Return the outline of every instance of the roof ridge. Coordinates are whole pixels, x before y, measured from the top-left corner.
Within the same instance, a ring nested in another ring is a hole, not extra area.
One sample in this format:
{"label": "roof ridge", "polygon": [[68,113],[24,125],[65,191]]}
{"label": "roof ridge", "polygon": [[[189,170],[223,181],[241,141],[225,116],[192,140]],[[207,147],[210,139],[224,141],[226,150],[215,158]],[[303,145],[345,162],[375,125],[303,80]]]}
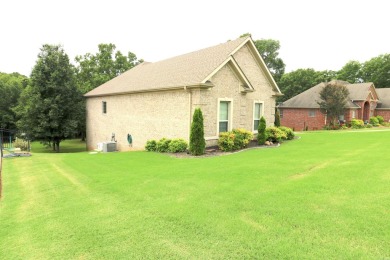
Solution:
{"label": "roof ridge", "polygon": [[249,36],[239,38],[209,47],[176,56],[155,62],[144,62],[136,66],[85,94],[85,96],[105,95],[109,94],[124,93],[149,89],[149,90],[165,88],[175,86],[184,86],[202,84],[205,78],[228,59],[234,50],[246,43],[250,37]]}

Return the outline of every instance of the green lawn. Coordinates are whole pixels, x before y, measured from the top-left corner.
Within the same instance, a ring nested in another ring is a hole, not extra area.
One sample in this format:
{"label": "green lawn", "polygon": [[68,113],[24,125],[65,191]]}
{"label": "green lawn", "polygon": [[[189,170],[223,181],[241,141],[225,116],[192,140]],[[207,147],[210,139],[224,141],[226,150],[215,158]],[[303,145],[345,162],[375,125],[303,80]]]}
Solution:
{"label": "green lawn", "polygon": [[4,159],[3,172],[3,198],[0,204],[0,259],[216,259],[390,259],[390,172],[389,165],[390,131],[336,131],[320,132],[300,133],[301,139],[288,142],[276,148],[250,150],[231,155],[209,158],[179,159],[156,153],[138,152],[90,154],[86,152],[53,154],[49,153],[33,153],[32,157]]}

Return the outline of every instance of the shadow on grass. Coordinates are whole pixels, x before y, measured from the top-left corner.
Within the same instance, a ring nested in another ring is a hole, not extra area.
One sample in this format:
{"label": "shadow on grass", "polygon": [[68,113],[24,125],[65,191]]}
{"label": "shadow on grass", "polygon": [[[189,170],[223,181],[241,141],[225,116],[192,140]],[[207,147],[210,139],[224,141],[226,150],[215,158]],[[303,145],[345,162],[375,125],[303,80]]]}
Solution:
{"label": "shadow on grass", "polygon": [[[70,140],[65,140],[60,143],[60,152],[58,153],[75,153],[86,152],[86,145],[85,141],[81,141],[80,139],[72,139]],[[40,141],[35,141],[31,143],[31,152],[34,153],[56,153],[51,147],[47,147],[39,142]]]}

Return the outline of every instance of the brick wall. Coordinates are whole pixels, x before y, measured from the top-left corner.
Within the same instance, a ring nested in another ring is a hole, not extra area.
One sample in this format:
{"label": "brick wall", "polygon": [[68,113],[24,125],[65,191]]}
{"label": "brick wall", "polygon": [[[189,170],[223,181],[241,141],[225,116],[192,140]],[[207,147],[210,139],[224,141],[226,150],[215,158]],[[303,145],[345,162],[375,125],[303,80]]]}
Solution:
{"label": "brick wall", "polygon": [[[242,83],[230,63],[221,68],[210,80],[215,86],[209,89],[185,89],[173,91],[153,92],[103,97],[93,97],[87,98],[87,149],[91,150],[97,148],[97,143],[111,140],[111,134],[115,133],[117,141],[117,148],[121,151],[137,149],[144,149],[147,140],[152,139],[158,140],[163,137],[172,138],[182,138],[189,141],[190,125],[195,108],[200,107],[204,115],[205,137],[208,145],[215,145],[218,138],[218,111],[219,99],[227,99],[231,100],[233,107],[232,113],[231,128],[243,128],[253,131],[253,117],[255,101],[263,103],[263,114],[269,126],[274,124],[275,93],[248,47],[244,46],[233,55],[235,59],[254,88],[255,92],[247,93],[242,93]],[[107,102],[107,114],[102,114],[102,101]],[[127,140],[128,132],[133,138],[133,146],[129,147]]]}
{"label": "brick wall", "polygon": [[[304,131],[306,126],[308,130],[321,130],[325,124],[325,115],[321,113],[320,109],[293,108],[281,108],[283,115],[281,119],[281,125],[292,128],[296,131]],[[309,115],[309,111],[313,111],[316,115],[313,117]]]}
{"label": "brick wall", "polygon": [[[97,148],[97,143],[111,141],[111,134],[114,132],[117,140],[117,148],[121,151],[137,149],[143,149],[148,139],[159,139],[163,137],[172,138],[181,138],[188,139],[189,133],[189,93],[183,90],[179,91],[173,91],[146,93],[126,95],[87,98],[87,149],[90,150]],[[127,134],[131,134],[133,138],[133,147],[129,147],[127,140]],[[102,101],[107,102],[107,114],[102,114]]]}
{"label": "brick wall", "polygon": [[383,117],[385,122],[390,122],[390,108],[389,110],[381,109],[376,109],[375,112],[375,116],[379,116],[378,115]]}

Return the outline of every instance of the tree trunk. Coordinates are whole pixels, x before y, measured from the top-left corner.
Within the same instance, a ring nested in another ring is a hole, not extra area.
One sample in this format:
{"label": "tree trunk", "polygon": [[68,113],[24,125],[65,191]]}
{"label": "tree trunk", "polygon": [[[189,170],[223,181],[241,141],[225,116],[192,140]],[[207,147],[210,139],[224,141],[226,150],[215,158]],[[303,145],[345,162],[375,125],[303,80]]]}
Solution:
{"label": "tree trunk", "polygon": [[81,133],[81,141],[84,142],[85,140],[86,135],[84,131]]}
{"label": "tree trunk", "polygon": [[56,153],[59,153],[60,151],[60,141],[58,140],[55,141],[56,145]]}

